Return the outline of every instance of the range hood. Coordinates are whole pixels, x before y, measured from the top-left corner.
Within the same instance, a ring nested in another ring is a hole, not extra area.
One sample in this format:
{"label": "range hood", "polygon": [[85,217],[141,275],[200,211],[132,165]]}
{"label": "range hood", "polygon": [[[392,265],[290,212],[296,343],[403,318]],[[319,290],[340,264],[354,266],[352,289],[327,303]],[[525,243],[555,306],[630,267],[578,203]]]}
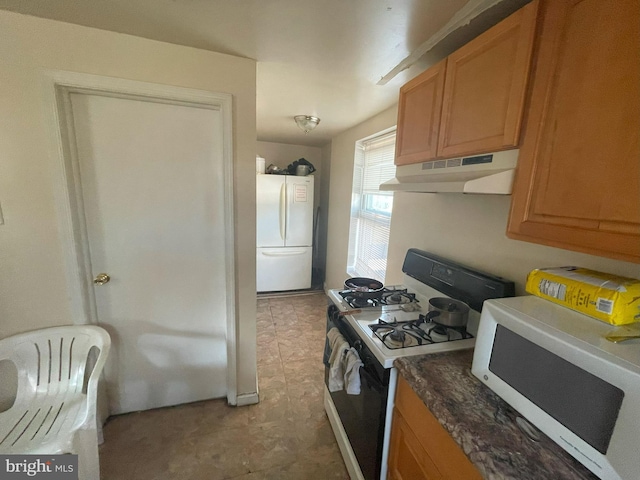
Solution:
{"label": "range hood", "polygon": [[380,190],[434,193],[443,192],[448,193],[452,192],[474,194],[511,194],[513,181],[519,150],[510,150],[473,156],[431,161],[419,164],[397,166],[395,178],[380,185]]}

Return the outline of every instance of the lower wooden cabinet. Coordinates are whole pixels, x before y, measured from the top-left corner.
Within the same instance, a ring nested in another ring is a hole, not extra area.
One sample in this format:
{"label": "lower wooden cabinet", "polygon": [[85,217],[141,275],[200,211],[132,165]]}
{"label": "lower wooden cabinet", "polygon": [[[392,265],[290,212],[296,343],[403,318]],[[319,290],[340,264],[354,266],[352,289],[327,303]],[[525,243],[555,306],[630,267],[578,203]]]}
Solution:
{"label": "lower wooden cabinet", "polygon": [[388,471],[388,480],[438,480],[474,480],[483,478],[459,447],[402,377],[399,377],[392,425]]}
{"label": "lower wooden cabinet", "polygon": [[443,478],[434,462],[420,443],[400,412],[394,408],[394,421],[392,433],[390,458],[389,467],[389,479],[396,480],[410,480],[422,478],[432,480]]}

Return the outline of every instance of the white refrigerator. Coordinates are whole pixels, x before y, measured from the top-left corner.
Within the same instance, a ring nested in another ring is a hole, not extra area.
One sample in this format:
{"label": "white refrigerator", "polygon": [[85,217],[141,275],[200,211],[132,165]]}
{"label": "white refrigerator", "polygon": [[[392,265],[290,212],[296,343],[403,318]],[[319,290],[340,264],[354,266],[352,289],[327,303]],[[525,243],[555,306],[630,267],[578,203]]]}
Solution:
{"label": "white refrigerator", "polygon": [[271,174],[257,174],[257,292],[305,289],[311,287],[313,222],[314,176],[275,175]]}

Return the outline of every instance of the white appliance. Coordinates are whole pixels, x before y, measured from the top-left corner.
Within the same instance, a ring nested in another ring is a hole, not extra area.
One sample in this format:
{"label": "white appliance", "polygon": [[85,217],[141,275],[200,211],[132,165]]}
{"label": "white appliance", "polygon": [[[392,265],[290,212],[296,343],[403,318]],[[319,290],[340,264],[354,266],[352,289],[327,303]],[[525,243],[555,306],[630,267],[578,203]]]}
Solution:
{"label": "white appliance", "polygon": [[305,289],[311,287],[312,261],[314,176],[300,176],[267,174],[257,176],[257,213],[257,292]]}
{"label": "white appliance", "polygon": [[520,151],[516,149],[472,156],[437,160],[416,164],[405,165],[396,167],[396,177],[380,185],[381,190],[435,193],[500,194],[506,195],[511,194],[513,179],[518,157]]}
{"label": "white appliance", "polygon": [[615,344],[604,338],[617,330],[613,326],[537,297],[528,296],[486,301],[482,312],[473,360],[472,373],[525,417],[600,478],[608,480],[638,480],[640,473],[640,456],[637,451],[640,440],[640,346],[637,341]]}

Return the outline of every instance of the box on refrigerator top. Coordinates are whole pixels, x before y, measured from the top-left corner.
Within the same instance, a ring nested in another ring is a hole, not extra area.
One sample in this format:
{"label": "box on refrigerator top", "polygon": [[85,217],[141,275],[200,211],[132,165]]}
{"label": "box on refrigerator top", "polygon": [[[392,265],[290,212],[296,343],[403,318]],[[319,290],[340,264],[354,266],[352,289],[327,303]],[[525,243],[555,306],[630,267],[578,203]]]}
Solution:
{"label": "box on refrigerator top", "polygon": [[614,325],[621,325],[640,322],[640,280],[595,271],[583,268],[569,266],[563,267],[536,269],[529,273],[526,284],[526,291],[532,294]]}

